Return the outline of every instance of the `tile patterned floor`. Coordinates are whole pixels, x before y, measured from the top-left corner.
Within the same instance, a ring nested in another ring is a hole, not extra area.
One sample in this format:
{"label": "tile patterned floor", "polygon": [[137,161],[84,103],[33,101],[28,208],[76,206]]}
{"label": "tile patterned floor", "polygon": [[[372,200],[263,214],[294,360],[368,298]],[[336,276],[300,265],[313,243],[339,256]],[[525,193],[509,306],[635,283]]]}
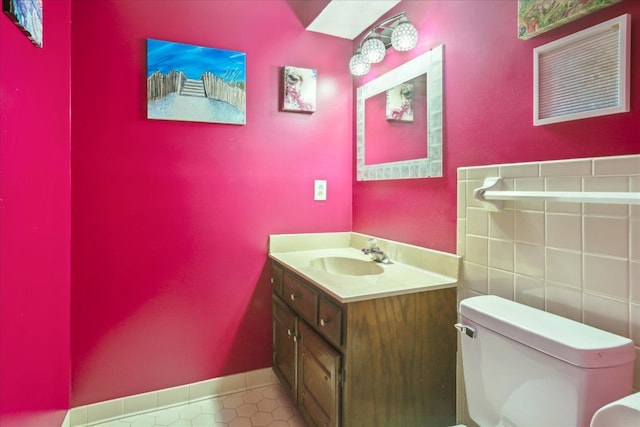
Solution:
{"label": "tile patterned floor", "polygon": [[242,427],[260,426],[265,427],[307,427],[291,401],[284,393],[279,384],[268,386],[195,402],[154,412],[150,412],[94,425],[98,427]]}

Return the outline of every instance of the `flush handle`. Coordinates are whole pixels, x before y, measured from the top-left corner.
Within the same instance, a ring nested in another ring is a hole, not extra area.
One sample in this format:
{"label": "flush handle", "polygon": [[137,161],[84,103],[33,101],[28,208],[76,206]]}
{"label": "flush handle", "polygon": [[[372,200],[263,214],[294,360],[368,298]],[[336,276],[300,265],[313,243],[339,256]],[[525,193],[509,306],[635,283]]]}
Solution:
{"label": "flush handle", "polygon": [[471,338],[475,338],[476,336],[476,332],[475,328],[471,327],[471,326],[460,323],[455,323],[454,327]]}

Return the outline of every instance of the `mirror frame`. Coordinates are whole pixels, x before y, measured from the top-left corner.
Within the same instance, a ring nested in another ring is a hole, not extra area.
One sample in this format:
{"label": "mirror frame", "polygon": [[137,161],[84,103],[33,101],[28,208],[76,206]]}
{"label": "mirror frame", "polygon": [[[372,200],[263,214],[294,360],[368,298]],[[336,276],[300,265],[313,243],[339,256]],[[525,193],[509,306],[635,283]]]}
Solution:
{"label": "mirror frame", "polygon": [[[443,147],[442,117],[443,105],[443,77],[443,45],[440,45],[357,88],[356,109],[356,147],[357,181],[443,177],[443,167],[442,163]],[[370,165],[365,164],[365,101],[369,98],[419,76],[426,73],[427,85],[427,158],[390,162]]]}

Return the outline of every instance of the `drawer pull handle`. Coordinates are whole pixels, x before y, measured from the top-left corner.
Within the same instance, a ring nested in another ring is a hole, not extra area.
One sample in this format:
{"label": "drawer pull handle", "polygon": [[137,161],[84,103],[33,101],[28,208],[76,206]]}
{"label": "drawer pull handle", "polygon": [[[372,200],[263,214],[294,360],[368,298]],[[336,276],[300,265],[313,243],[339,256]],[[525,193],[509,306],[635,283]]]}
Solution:
{"label": "drawer pull handle", "polygon": [[291,295],[290,293],[290,299],[293,301],[297,300],[295,299],[301,296],[300,295],[296,295],[292,293]]}
{"label": "drawer pull handle", "polygon": [[329,323],[329,320],[326,320],[322,318],[320,318],[320,322],[319,322],[322,327],[326,326],[327,323]]}
{"label": "drawer pull handle", "polygon": [[290,337],[292,334],[290,329],[288,329],[287,332],[288,336]]}

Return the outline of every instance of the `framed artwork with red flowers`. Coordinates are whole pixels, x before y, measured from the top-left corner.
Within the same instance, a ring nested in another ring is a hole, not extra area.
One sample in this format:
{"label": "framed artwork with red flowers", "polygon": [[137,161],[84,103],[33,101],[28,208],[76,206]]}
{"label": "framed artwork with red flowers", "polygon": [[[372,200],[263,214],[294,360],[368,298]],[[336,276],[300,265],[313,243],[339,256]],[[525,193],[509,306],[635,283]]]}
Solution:
{"label": "framed artwork with red flowers", "polygon": [[316,94],[317,70],[291,66],[285,66],[283,69],[283,89],[282,110],[295,112],[312,113],[316,111]]}
{"label": "framed artwork with red flowers", "polygon": [[558,27],[601,9],[623,0],[518,0],[518,37],[521,39],[528,39]]}

